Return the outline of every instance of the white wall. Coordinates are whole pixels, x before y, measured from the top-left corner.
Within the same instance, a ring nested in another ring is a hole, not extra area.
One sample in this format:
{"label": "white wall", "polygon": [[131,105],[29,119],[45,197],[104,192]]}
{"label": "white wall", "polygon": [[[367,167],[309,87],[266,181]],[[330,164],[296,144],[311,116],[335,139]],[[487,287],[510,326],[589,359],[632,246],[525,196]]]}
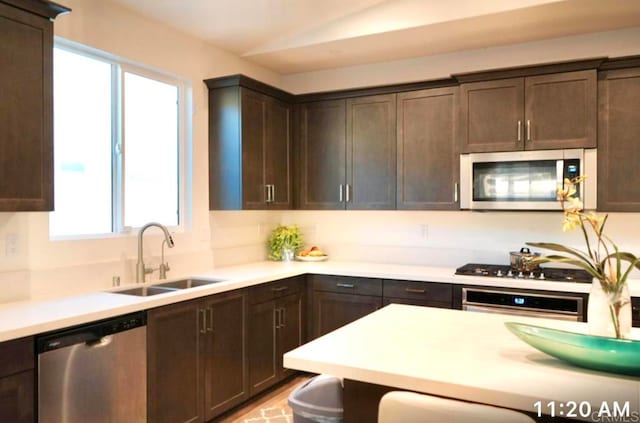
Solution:
{"label": "white wall", "polygon": [[296,94],[409,82],[431,80],[449,77],[452,74],[500,68],[597,57],[617,57],[640,54],[640,27],[628,29],[551,39],[521,44],[466,51],[402,60],[287,75],[282,77],[282,85],[284,89]]}
{"label": "white wall", "polygon": [[[170,276],[176,276],[210,268],[212,264],[208,207],[208,169],[207,150],[208,124],[207,89],[202,79],[238,73],[242,73],[270,84],[280,85],[280,75],[245,61],[234,55],[156,22],[149,20],[107,0],[63,0],[64,4],[72,9],[72,13],[60,17],[55,21],[54,30],[57,36],[114,54],[141,64],[169,72],[189,81],[192,87],[193,103],[193,138],[192,153],[193,167],[192,182],[193,212],[186,231],[175,235],[176,247],[167,251],[171,268]],[[45,297],[107,288],[111,286],[112,276],[119,275],[124,282],[133,280],[137,251],[136,239],[133,235],[109,239],[62,241],[50,241],[48,234],[48,213],[0,213],[0,303],[30,297]],[[145,254],[147,263],[158,267],[161,239],[151,228],[145,236]],[[9,238],[15,240],[16,249],[10,253],[5,241]]]}

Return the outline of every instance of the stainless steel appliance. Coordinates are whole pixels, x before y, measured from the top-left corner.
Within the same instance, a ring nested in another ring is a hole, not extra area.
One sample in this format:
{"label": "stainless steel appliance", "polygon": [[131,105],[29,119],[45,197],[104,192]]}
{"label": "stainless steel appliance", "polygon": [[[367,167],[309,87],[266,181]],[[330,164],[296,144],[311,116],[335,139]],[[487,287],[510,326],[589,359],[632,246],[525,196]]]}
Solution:
{"label": "stainless steel appliance", "polygon": [[[468,311],[551,318],[575,321],[585,321],[585,313],[586,295],[577,293],[560,293],[512,288],[475,287],[462,287],[462,309]],[[455,270],[457,275],[500,278],[556,281],[582,283],[591,283],[592,277],[587,271],[577,269],[545,267],[529,272],[522,272],[514,270],[508,265],[493,265],[470,263]]]}
{"label": "stainless steel appliance", "polygon": [[586,209],[596,209],[597,163],[597,154],[595,149],[572,149],[570,150],[549,150],[460,154],[460,204],[462,209],[509,210],[558,210],[557,195],[557,187],[563,184],[564,179],[586,174],[586,180],[578,186],[578,196],[583,202]]}
{"label": "stainless steel appliance", "polygon": [[467,311],[537,317],[551,318],[563,320],[578,321],[584,321],[584,300],[580,295],[564,294],[549,294],[526,292],[513,289],[464,287],[462,291],[462,309]]}
{"label": "stainless steel appliance", "polygon": [[141,312],[41,336],[36,341],[38,356],[38,423],[147,423],[146,346],[146,314]]}

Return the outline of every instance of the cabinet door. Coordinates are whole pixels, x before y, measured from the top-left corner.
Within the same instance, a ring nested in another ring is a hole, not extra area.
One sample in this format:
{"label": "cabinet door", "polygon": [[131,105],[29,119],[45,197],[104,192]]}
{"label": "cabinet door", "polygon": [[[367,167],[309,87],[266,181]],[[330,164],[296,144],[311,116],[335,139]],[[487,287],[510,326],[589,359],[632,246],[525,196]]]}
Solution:
{"label": "cabinet door", "polygon": [[347,175],[345,193],[345,201],[348,209],[395,209],[396,192],[396,98],[395,94],[348,99],[346,104],[347,116]]}
{"label": "cabinet door", "polygon": [[203,370],[200,358],[203,347],[201,340],[206,328],[201,320],[205,317],[204,309],[199,306],[200,302],[191,301],[149,310],[147,316],[148,392],[148,418],[150,422],[163,423],[204,422],[201,387]]}
{"label": "cabinet door", "polygon": [[462,152],[481,152],[523,150],[523,135],[524,123],[523,119],[524,101],[524,80],[520,78],[462,84],[460,88],[460,135]]}
{"label": "cabinet door", "polygon": [[246,89],[241,88],[241,116],[242,168],[242,193],[244,209],[262,209],[266,207],[265,178],[264,172],[265,160],[265,153],[264,149],[266,134],[266,96]]}
{"label": "cabinet door", "polygon": [[34,411],[35,407],[34,400],[34,383],[35,377],[33,369],[5,377],[0,377],[0,422],[23,423],[34,423]]}
{"label": "cabinet door", "polygon": [[0,211],[53,211],[53,147],[52,100],[52,76],[53,32],[51,20],[0,3],[0,64],[0,91],[2,97],[0,107]]}
{"label": "cabinet door", "polygon": [[279,365],[277,357],[276,327],[275,320],[276,309],[275,300],[262,303],[250,305],[249,310],[248,350],[249,378],[249,391],[251,396],[267,388],[277,382],[279,373],[278,371]]}
{"label": "cabinet door", "polygon": [[341,294],[326,292],[314,291],[314,311],[313,316],[315,337],[321,336],[362,317],[380,308],[381,306],[381,297],[377,296],[365,296],[349,294]]}
{"label": "cabinet door", "polygon": [[530,150],[572,148],[591,148],[596,147],[597,141],[597,93],[596,70],[583,71],[544,75],[525,78],[525,97],[526,101],[525,114],[525,149]]}
{"label": "cabinet door", "polygon": [[459,179],[459,150],[456,137],[458,97],[458,87],[451,87],[398,94],[397,113],[397,209],[433,209],[442,210],[459,208],[457,196],[457,183]]}
{"label": "cabinet door", "polygon": [[265,139],[265,184],[271,185],[272,197],[269,202],[269,208],[284,209],[289,209],[293,206],[291,185],[292,173],[291,157],[292,143],[291,137],[292,125],[292,109],[290,105],[269,97],[266,104]]}
{"label": "cabinet door", "polygon": [[302,302],[303,300],[302,295],[297,294],[288,296],[279,300],[277,306],[279,310],[277,325],[278,325],[278,365],[281,379],[287,376],[291,371],[283,367],[283,354],[302,345],[303,334],[302,317]]}
{"label": "cabinet door", "polygon": [[605,211],[640,211],[640,186],[633,177],[638,171],[638,157],[640,157],[640,68],[635,68],[603,72],[600,77],[599,88],[599,119],[598,164],[598,209]]}
{"label": "cabinet door", "polygon": [[633,327],[640,327],[640,298],[636,297],[635,297],[631,299],[632,303],[632,317]]}
{"label": "cabinet door", "polygon": [[346,207],[344,202],[346,174],[346,133],[345,100],[326,101],[303,104],[300,109],[300,203],[300,209],[340,209]]}
{"label": "cabinet door", "polygon": [[205,406],[205,420],[209,420],[243,401],[248,398],[248,371],[246,361],[246,334],[247,300],[246,291],[235,291],[230,293],[214,295],[206,301],[207,320],[206,325],[207,335],[204,364],[205,370],[204,400]]}

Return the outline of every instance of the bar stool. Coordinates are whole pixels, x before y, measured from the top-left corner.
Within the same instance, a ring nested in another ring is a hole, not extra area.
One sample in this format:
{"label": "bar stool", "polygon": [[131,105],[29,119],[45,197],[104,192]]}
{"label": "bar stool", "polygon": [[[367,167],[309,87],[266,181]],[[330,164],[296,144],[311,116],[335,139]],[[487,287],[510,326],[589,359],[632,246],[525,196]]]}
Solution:
{"label": "bar stool", "polygon": [[464,423],[468,422],[481,423],[534,423],[535,421],[526,415],[516,411],[497,407],[422,394],[403,391],[393,391],[384,395],[380,402],[379,408],[378,423],[416,423],[433,422]]}

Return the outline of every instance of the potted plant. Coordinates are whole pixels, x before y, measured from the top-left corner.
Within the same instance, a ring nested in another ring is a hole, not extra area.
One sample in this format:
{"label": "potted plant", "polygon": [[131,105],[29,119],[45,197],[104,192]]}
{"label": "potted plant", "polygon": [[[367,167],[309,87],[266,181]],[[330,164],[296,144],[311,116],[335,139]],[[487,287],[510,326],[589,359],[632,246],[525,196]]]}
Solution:
{"label": "potted plant", "polygon": [[269,248],[268,259],[276,261],[292,261],[296,251],[303,246],[302,236],[298,227],[294,225],[289,226],[279,225],[272,231],[267,243]]}
{"label": "potted plant", "polygon": [[554,254],[540,257],[532,260],[537,263],[556,262],[570,264],[584,269],[593,276],[592,288],[589,297],[587,314],[590,334],[619,338],[628,338],[631,326],[631,307],[627,279],[633,267],[640,269],[640,259],[631,253],[620,251],[617,245],[603,233],[608,215],[600,216],[593,212],[585,213],[581,202],[576,196],[576,185],[583,181],[584,175],[570,180],[565,178],[564,187],[558,187],[558,196],[564,215],[562,229],[564,231],[580,228],[583,234],[586,246],[586,252],[554,243],[536,242],[527,242],[528,246],[538,247],[562,253],[564,255]]}

